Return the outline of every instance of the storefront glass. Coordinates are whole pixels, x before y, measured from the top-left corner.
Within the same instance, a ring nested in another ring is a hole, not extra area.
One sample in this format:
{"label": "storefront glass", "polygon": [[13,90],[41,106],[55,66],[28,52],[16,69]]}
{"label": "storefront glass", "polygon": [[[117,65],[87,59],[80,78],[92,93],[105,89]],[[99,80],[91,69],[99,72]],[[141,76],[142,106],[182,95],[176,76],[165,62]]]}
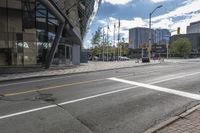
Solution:
{"label": "storefront glass", "polygon": [[[46,62],[46,57],[50,49],[56,33],[58,25],[58,20],[42,5],[36,0],[0,0],[0,19],[1,17],[0,24],[0,66],[17,66],[38,65],[42,65]],[[61,59],[66,58],[66,48],[61,45],[58,49],[57,54],[58,52]]]}

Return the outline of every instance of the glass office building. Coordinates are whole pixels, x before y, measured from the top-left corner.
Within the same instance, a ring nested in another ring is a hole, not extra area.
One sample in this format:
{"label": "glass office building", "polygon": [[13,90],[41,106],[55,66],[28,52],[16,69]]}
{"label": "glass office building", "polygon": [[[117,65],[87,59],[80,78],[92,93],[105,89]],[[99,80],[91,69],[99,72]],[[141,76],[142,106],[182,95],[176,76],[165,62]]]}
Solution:
{"label": "glass office building", "polygon": [[[100,1],[96,0],[34,0],[0,0],[0,66],[18,66],[39,65],[43,65],[49,61],[47,57],[51,57],[50,54],[53,54],[53,57],[49,64],[79,64],[80,60],[80,48],[88,25],[92,17],[95,13],[95,7]],[[59,17],[58,19],[59,14],[62,15],[65,20],[60,36],[58,38],[58,42],[56,45],[55,39],[57,34],[58,34],[60,22]],[[54,42],[56,47],[53,47],[52,48]],[[46,1],[48,5],[44,5]],[[53,7],[54,11],[53,9],[48,7]],[[51,49],[54,48],[55,51]],[[49,51],[54,51],[52,53]]]}

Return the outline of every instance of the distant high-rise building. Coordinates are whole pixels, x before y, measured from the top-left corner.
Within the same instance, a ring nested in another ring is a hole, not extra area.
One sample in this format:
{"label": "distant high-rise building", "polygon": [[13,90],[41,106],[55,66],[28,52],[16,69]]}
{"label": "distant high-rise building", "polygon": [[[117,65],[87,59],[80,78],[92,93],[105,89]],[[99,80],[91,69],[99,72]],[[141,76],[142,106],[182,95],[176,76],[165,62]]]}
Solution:
{"label": "distant high-rise building", "polygon": [[158,45],[163,44],[167,44],[169,41],[170,36],[171,38],[171,34],[169,30],[167,29],[156,29],[155,32],[155,39],[154,39],[156,44]]}
{"label": "distant high-rise building", "polygon": [[[133,28],[129,30],[129,38],[130,48],[134,49],[139,48],[140,48],[141,45],[148,44],[149,42],[149,28],[135,27],[137,28]],[[152,34],[152,44],[158,44],[156,45],[163,44],[167,44],[169,41],[170,36],[171,38],[171,34],[169,30],[167,29],[159,29],[153,30],[153,29],[151,30]]]}
{"label": "distant high-rise building", "polygon": [[187,27],[187,34],[194,33],[200,33],[200,21],[195,22],[189,24],[191,25]]}
{"label": "distant high-rise building", "polygon": [[[136,48],[140,48],[141,45],[148,44],[149,42],[149,28],[136,27],[136,28],[129,29],[129,48],[136,49]],[[151,33],[152,31],[152,38],[151,36],[152,40],[152,45],[154,42],[154,31],[152,28]]]}

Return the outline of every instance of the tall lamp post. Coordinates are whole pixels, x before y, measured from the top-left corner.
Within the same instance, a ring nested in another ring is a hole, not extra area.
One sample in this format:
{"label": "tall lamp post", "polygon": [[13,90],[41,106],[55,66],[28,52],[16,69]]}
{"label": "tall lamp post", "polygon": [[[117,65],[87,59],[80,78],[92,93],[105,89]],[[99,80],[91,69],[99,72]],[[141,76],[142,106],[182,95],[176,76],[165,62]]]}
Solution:
{"label": "tall lamp post", "polygon": [[150,11],[149,18],[149,47],[148,51],[149,55],[149,61],[151,58],[151,51],[152,47],[151,49],[152,43],[152,38],[151,25],[151,18],[154,12],[158,9],[163,7],[163,5],[161,5],[157,6],[151,13]]}

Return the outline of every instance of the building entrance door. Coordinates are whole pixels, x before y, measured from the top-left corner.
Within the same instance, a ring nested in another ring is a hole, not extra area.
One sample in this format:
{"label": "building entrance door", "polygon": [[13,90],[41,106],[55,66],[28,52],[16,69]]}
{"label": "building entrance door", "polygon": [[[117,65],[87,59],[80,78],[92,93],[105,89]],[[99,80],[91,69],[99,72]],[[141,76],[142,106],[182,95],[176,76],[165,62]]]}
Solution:
{"label": "building entrance door", "polygon": [[63,43],[59,45],[56,53],[54,59],[53,64],[59,64],[70,65],[72,62],[72,46],[65,44],[63,44]]}

